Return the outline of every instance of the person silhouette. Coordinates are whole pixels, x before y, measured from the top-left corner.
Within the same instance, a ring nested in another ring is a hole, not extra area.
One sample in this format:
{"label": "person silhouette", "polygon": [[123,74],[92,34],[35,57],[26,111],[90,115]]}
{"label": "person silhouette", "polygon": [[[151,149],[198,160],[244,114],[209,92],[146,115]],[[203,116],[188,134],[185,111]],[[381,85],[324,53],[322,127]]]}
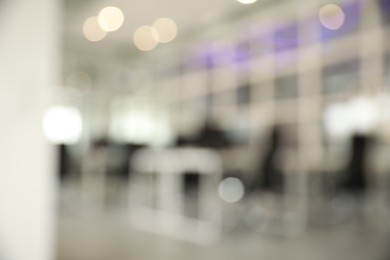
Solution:
{"label": "person silhouette", "polygon": [[343,174],[341,182],[339,184],[339,191],[351,193],[360,194],[364,193],[367,187],[367,158],[369,154],[369,148],[372,138],[366,135],[362,134],[354,134],[351,138],[351,155],[349,161]]}
{"label": "person silhouette", "polygon": [[257,190],[261,191],[270,192],[282,193],[284,189],[284,180],[283,173],[280,166],[279,159],[280,151],[283,144],[283,140],[284,138],[282,132],[281,127],[277,125],[272,127],[270,132],[269,137],[265,146],[265,153],[255,171],[255,179],[252,185],[252,191]]}

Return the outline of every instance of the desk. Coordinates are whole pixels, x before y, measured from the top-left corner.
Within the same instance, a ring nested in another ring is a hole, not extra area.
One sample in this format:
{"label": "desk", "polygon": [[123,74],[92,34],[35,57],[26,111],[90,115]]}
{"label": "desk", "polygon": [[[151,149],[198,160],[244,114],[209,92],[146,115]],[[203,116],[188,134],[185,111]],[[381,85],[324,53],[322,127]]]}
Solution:
{"label": "desk", "polygon": [[[130,218],[135,227],[150,231],[172,236],[181,239],[199,243],[211,243],[219,238],[221,222],[221,202],[218,196],[218,185],[222,178],[222,169],[220,157],[213,150],[198,148],[177,148],[173,149],[156,150],[143,149],[134,156],[132,163],[135,175],[130,185]],[[186,216],[183,209],[186,202],[181,181],[184,172],[193,171],[198,173],[200,177],[197,203],[198,212],[197,217]]]}

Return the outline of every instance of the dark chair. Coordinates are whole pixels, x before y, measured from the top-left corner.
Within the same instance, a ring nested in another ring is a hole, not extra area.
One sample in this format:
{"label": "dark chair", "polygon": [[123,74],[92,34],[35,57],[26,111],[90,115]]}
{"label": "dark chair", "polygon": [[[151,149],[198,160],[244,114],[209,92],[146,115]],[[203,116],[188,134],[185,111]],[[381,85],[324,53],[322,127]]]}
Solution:
{"label": "dark chair", "polygon": [[254,176],[254,180],[251,185],[250,192],[258,191],[282,193],[285,185],[284,174],[278,161],[278,157],[282,148],[283,140],[283,135],[281,130],[279,126],[274,126],[271,131],[269,137],[265,146],[265,153],[259,164],[255,170]]}
{"label": "dark chair", "polygon": [[358,194],[362,194],[366,191],[367,187],[367,158],[369,154],[369,147],[372,139],[368,136],[360,134],[354,134],[351,139],[351,156],[346,168],[343,178],[340,183],[338,189],[342,192],[354,193]]}
{"label": "dark chair", "polygon": [[348,160],[344,169],[337,173],[329,175],[326,179],[325,186],[326,195],[331,210],[330,221],[335,224],[346,223],[346,221],[358,220],[360,221],[364,220],[365,216],[364,210],[365,198],[370,185],[369,180],[368,160],[370,153],[370,147],[373,141],[372,136],[361,134],[355,134],[351,137],[350,146],[350,150]]}

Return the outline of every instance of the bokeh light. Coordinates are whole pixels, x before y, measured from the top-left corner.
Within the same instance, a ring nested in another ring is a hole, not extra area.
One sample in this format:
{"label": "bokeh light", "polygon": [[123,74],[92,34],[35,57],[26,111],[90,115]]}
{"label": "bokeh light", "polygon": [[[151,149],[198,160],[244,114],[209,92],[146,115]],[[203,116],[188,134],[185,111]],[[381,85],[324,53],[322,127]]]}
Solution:
{"label": "bokeh light", "polygon": [[345,14],[343,10],[340,6],[334,4],[330,4],[322,7],[319,12],[319,18],[322,25],[326,28],[332,30],[336,30],[340,29],[343,25],[345,21]]}
{"label": "bokeh light", "polygon": [[82,132],[82,118],[80,112],[76,108],[70,107],[55,106],[51,108],[45,113],[43,123],[43,131],[48,141],[54,144],[74,144],[78,142],[81,136]]}
{"label": "bokeh light", "polygon": [[157,41],[162,43],[166,43],[172,41],[177,35],[177,30],[178,32],[177,26],[174,20],[167,18],[160,18],[153,23],[153,27],[156,31],[157,33],[158,34],[154,35]]}
{"label": "bokeh light", "polygon": [[96,16],[91,17],[87,18],[83,25],[83,33],[86,39],[92,42],[96,42],[101,40],[105,37],[107,33],[101,29],[98,23]]}
{"label": "bokeh light", "polygon": [[331,105],[325,109],[324,114],[324,124],[326,132],[332,137],[339,138],[344,138],[354,133],[367,133],[371,131],[376,128],[380,118],[380,111],[377,106],[375,102],[367,98],[359,97],[344,103],[339,103]]}
{"label": "bokeh light", "polygon": [[118,30],[122,25],[124,21],[124,15],[122,11],[122,10],[117,7],[111,6],[107,6],[100,11],[98,15],[98,23],[102,30],[108,32],[110,32]]}
{"label": "bokeh light", "polygon": [[154,28],[150,26],[140,26],[135,32],[133,36],[133,40],[136,47],[141,50],[144,51],[148,51],[153,49],[157,46],[158,42],[156,39],[156,35],[158,35],[157,31]]}
{"label": "bokeh light", "polygon": [[239,3],[244,4],[252,4],[256,2],[258,0],[238,0]]}
{"label": "bokeh light", "polygon": [[234,203],[239,201],[243,198],[245,190],[244,187],[243,183],[238,179],[236,178],[231,177],[224,179],[219,185],[218,190],[219,196],[225,201],[230,203]]}

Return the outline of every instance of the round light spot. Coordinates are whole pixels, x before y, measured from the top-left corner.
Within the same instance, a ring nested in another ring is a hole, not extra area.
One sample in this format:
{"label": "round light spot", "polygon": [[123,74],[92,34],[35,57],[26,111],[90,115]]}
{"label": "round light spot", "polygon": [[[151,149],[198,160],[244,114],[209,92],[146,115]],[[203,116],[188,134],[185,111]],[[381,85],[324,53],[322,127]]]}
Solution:
{"label": "round light spot", "polygon": [[154,28],[150,26],[140,26],[135,32],[133,36],[133,40],[136,47],[141,50],[144,51],[148,51],[154,49],[157,45],[158,43],[156,39],[156,35],[158,35],[158,34]]}
{"label": "round light spot", "polygon": [[219,184],[218,191],[220,197],[225,201],[230,203],[234,203],[239,201],[240,200],[241,200],[244,195],[244,186],[242,182],[239,179],[230,177],[225,179]]}
{"label": "round light spot", "polygon": [[156,31],[158,33],[153,35],[159,43],[166,43],[172,41],[177,35],[177,31],[178,31],[176,23],[172,19],[166,18],[160,18],[153,23],[153,27]]}
{"label": "round light spot", "polygon": [[252,4],[256,2],[258,0],[238,0],[239,3],[244,4]]}
{"label": "round light spot", "polygon": [[83,33],[86,39],[92,42],[96,42],[101,40],[105,37],[107,33],[101,29],[98,23],[96,16],[91,17],[87,18],[83,25]]}
{"label": "round light spot", "polygon": [[70,107],[66,107],[56,106],[51,108],[45,113],[43,123],[43,131],[46,137],[51,143],[58,144],[75,144],[80,139],[82,131],[82,120],[81,116],[79,112],[76,108]]}
{"label": "round light spot", "polygon": [[336,30],[340,29],[343,25],[345,21],[345,14],[341,7],[337,5],[333,4],[329,4],[322,7],[319,12],[319,19],[322,25],[326,28],[332,30]]}
{"label": "round light spot", "polygon": [[111,6],[107,6],[100,11],[98,15],[98,23],[102,30],[108,32],[110,32],[118,30],[122,25],[124,21],[124,15],[122,11],[122,10],[117,7]]}

